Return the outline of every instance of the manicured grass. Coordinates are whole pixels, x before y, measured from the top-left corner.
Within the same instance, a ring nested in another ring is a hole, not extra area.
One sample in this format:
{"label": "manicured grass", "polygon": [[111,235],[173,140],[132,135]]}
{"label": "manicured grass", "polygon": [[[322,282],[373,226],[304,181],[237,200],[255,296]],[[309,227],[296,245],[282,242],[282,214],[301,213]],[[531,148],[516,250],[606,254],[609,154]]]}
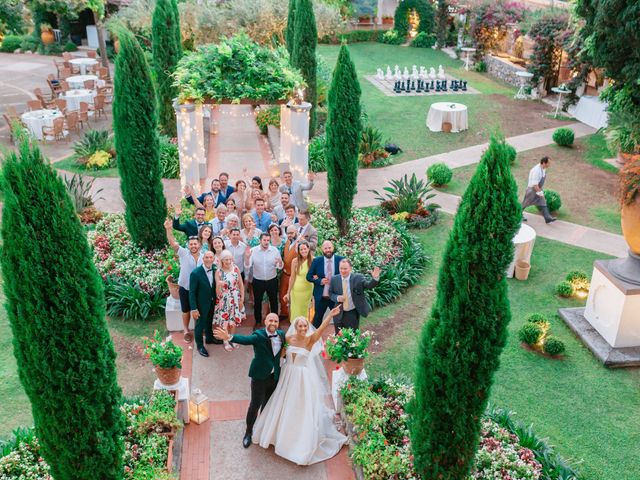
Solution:
{"label": "manicured grass", "polygon": [[598,132],[586,138],[586,150],[584,158],[587,162],[606,171],[616,173],[618,168],[604,161],[604,159],[614,158],[616,155],[608,149],[603,131],[598,131]]}
{"label": "manicured grass", "polygon": [[77,164],[74,156],[70,156],[53,164],[55,168],[83,175],[95,177],[119,177],[119,172],[117,167],[110,168],[99,170],[87,169]]}
{"label": "manicured grass", "polygon": [[[492,391],[491,402],[495,405],[513,410],[517,419],[533,425],[539,435],[550,439],[560,454],[571,460],[588,480],[640,478],[640,465],[637,461],[640,451],[640,397],[637,390],[640,379],[640,370],[609,370],[602,366],[555,314],[559,307],[578,306],[585,301],[559,299],[554,294],[554,287],[569,271],[578,269],[591,273],[593,260],[607,257],[598,253],[539,238],[533,252],[531,273],[528,282],[508,280],[512,314],[508,339]],[[449,221],[418,235],[433,259],[419,285],[410,289],[398,304],[374,311],[366,321],[365,325],[383,333],[382,341],[383,351],[368,359],[367,370],[369,375],[397,375],[413,378],[421,328],[428,315],[434,295],[442,253],[447,237]],[[563,360],[551,360],[522,349],[517,337],[517,331],[528,315],[539,311],[550,318],[553,333],[567,344],[567,357]]]}
{"label": "manicured grass", "polygon": [[[617,177],[612,166],[601,160],[607,157],[606,144],[603,148],[601,133],[577,139],[572,149],[551,145],[519,153],[516,162],[511,168],[519,189],[519,199],[523,198],[529,171],[539,160],[542,156],[549,156],[552,161],[544,188],[554,190],[560,194],[562,201],[562,207],[556,214],[559,219],[615,233],[621,234],[620,215],[617,199]],[[458,195],[463,194],[476,168],[475,164],[455,169],[452,181],[449,185],[437,190]],[[536,213],[535,207],[527,210]],[[602,164],[612,168],[606,170]]]}
{"label": "manicured grass", "polygon": [[[359,43],[348,46],[356,66],[362,89],[362,102],[370,123],[381,130],[385,138],[403,148],[403,153],[393,157],[394,164],[486,142],[491,131],[501,128],[507,136],[515,135],[562,125],[567,122],[543,117],[551,108],[540,102],[525,102],[513,100],[514,88],[494,80],[484,74],[464,70],[462,61],[451,58],[443,52],[430,49],[412,48],[374,43]],[[396,64],[402,68],[406,66],[410,69],[414,65],[438,68],[441,64],[446,73],[469,82],[481,94],[452,95],[404,96],[387,96],[364,77],[368,75],[375,75],[377,67],[385,69],[388,64],[393,70]],[[433,133],[426,128],[426,118],[430,105],[436,102],[459,102],[467,105],[469,114],[469,130],[455,134]],[[322,45],[317,49],[333,70],[339,47]]]}

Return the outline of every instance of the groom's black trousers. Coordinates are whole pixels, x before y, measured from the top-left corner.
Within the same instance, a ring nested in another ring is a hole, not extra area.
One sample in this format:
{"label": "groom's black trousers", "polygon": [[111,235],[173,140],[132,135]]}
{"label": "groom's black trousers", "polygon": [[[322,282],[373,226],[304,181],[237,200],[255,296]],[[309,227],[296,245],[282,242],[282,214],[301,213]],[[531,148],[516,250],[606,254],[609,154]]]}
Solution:
{"label": "groom's black trousers", "polygon": [[247,428],[245,433],[252,435],[254,425],[259,411],[263,409],[274,391],[276,387],[276,382],[274,374],[272,373],[265,379],[251,379],[251,398],[249,407],[247,412],[246,421]]}

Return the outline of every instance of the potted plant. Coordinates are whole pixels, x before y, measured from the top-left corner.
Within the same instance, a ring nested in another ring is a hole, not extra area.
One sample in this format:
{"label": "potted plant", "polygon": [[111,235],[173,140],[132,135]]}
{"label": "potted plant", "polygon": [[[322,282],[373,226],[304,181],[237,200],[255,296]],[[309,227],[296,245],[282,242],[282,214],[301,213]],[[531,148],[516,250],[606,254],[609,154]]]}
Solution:
{"label": "potted plant", "polygon": [[620,171],[619,176],[621,215],[621,222],[623,234],[632,252],[637,255],[640,255],[640,158],[635,158],[624,165]]}
{"label": "potted plant", "polygon": [[169,290],[170,295],[175,299],[179,299],[179,287],[177,283],[179,275],[180,269],[180,265],[178,260],[176,256],[172,250],[168,250],[167,254],[167,258],[165,260],[165,271],[164,271],[166,280]]}
{"label": "potted plant", "polygon": [[41,35],[40,35],[42,43],[45,45],[49,45],[55,43],[55,37],[52,26],[46,23],[42,23],[40,26]]}
{"label": "potted plant", "polygon": [[372,339],[372,333],[368,331],[361,333],[359,329],[344,328],[336,335],[330,336],[326,342],[326,350],[327,354],[331,360],[337,363],[343,363],[342,367],[347,374],[352,375],[359,375],[362,371],[364,367],[364,361],[369,354],[368,349],[370,343]]}
{"label": "potted plant", "polygon": [[161,383],[165,385],[174,385],[180,381],[181,369],[182,349],[171,341],[168,337],[167,339],[162,338],[159,332],[155,330],[153,338],[144,338],[144,353],[148,356],[155,368],[157,376]]}
{"label": "potted plant", "polygon": [[391,16],[383,16],[382,19],[382,24],[385,25],[393,25],[394,23],[394,18]]}

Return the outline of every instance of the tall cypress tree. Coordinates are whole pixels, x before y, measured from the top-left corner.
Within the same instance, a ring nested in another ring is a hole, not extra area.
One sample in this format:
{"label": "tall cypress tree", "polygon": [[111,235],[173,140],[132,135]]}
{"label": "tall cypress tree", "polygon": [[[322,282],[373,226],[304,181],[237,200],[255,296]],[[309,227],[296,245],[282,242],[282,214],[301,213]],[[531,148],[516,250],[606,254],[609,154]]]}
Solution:
{"label": "tall cypress tree", "polygon": [[295,35],[295,12],[297,0],[289,0],[288,9],[288,13],[287,24],[285,32],[285,42],[287,50],[289,53],[290,57],[292,57],[294,47]]}
{"label": "tall cypress tree", "polygon": [[499,364],[499,356],[505,344],[507,325],[511,317],[505,277],[505,272],[513,256],[513,238],[520,225],[521,217],[516,185],[511,174],[505,142],[492,139],[461,201],[445,251],[438,279],[437,295],[429,320],[423,328],[417,365],[414,402],[412,406],[411,438],[415,466],[424,479],[462,480],[467,477],[478,446],[481,416],[486,407],[494,374]]}
{"label": "tall cypress tree", "polygon": [[131,33],[124,28],[118,28],[117,33],[120,44],[120,51],[116,59],[115,72],[113,108],[113,123],[123,199],[126,205],[125,217],[128,229],[134,242],[146,249],[159,248],[166,244],[166,239],[163,223],[167,213],[161,178],[157,124],[155,90],[151,79],[149,67],[141,47]]}
{"label": "tall cypress tree", "polygon": [[176,137],[176,117],[172,103],[178,92],[176,87],[172,86],[173,80],[171,76],[178,62],[182,56],[181,35],[180,31],[179,16],[176,0],[157,0],[152,19],[152,44],[153,60],[157,89],[159,124],[163,133],[171,137]]}
{"label": "tall cypress tree", "polygon": [[437,48],[441,49],[445,47],[448,33],[449,9],[449,0],[437,0],[436,20]]}
{"label": "tall cypress tree", "polygon": [[64,185],[37,148],[23,141],[19,148],[19,154],[11,153],[5,158],[3,181],[5,200],[2,222],[3,247],[1,260],[7,311],[12,331],[14,349],[20,380],[30,400],[37,435],[42,447],[41,454],[50,466],[55,480],[121,479],[123,446],[121,438],[124,426],[119,409],[121,392],[116,380],[115,353],[106,325],[102,284],[94,265],[86,237]]}
{"label": "tall cypress tree", "polygon": [[300,70],[307,85],[304,99],[312,105],[310,115],[309,134],[309,138],[314,137],[316,125],[317,83],[317,64],[316,60],[317,32],[315,17],[311,0],[297,0],[295,12],[294,44],[291,59],[292,66]]}
{"label": "tall cypress tree", "polygon": [[341,234],[345,235],[348,231],[348,219],[351,213],[353,198],[357,191],[358,155],[361,130],[361,114],[360,97],[361,91],[355,68],[350,56],[347,46],[343,44],[340,50],[328,95],[328,115],[326,127],[326,150],[329,202],[332,213],[336,219]]}

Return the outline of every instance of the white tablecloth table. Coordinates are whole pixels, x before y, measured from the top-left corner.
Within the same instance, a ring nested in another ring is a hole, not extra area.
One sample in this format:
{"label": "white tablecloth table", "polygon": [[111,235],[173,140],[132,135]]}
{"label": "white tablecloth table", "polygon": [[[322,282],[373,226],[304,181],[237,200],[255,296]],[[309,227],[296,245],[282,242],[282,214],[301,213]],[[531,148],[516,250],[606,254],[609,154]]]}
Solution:
{"label": "white tablecloth table", "polygon": [[41,140],[43,139],[42,126],[52,127],[54,119],[62,117],[62,113],[57,110],[47,109],[40,109],[42,110],[37,110],[26,112],[21,115],[21,119],[31,133],[36,139]]}
{"label": "white tablecloth table", "polygon": [[95,75],[78,75],[74,76],[71,76],[66,79],[67,83],[68,83],[70,88],[75,89],[84,89],[84,82],[87,80],[94,80],[97,87],[102,87],[105,85],[105,81],[100,79]]}
{"label": "white tablecloth table", "polygon": [[443,122],[448,122],[452,124],[452,132],[459,132],[468,128],[468,116],[467,107],[464,105],[459,103],[443,102],[435,102],[430,108],[427,117],[426,124],[429,129],[434,132],[438,132],[442,131],[442,126]]}
{"label": "white tablecloth table", "polygon": [[515,246],[514,258],[507,270],[507,278],[513,278],[515,271],[515,266],[517,261],[524,261],[530,264],[531,258],[536,236],[535,230],[531,227],[523,223],[514,237],[513,242]]}
{"label": "white tablecloth table", "polygon": [[596,129],[607,127],[608,123],[607,103],[601,101],[598,97],[583,95],[577,104],[569,108],[569,113],[575,117],[578,120]]}
{"label": "white tablecloth table", "polygon": [[59,96],[67,101],[67,111],[76,111],[80,109],[80,102],[85,102],[91,104],[93,103],[93,100],[96,94],[95,90],[83,89],[79,89],[75,90],[70,90]]}
{"label": "white tablecloth table", "polygon": [[81,75],[85,75],[87,71],[87,66],[90,66],[95,65],[99,62],[95,59],[91,58],[86,57],[88,58],[77,58],[69,60],[70,63],[74,65],[79,66]]}

